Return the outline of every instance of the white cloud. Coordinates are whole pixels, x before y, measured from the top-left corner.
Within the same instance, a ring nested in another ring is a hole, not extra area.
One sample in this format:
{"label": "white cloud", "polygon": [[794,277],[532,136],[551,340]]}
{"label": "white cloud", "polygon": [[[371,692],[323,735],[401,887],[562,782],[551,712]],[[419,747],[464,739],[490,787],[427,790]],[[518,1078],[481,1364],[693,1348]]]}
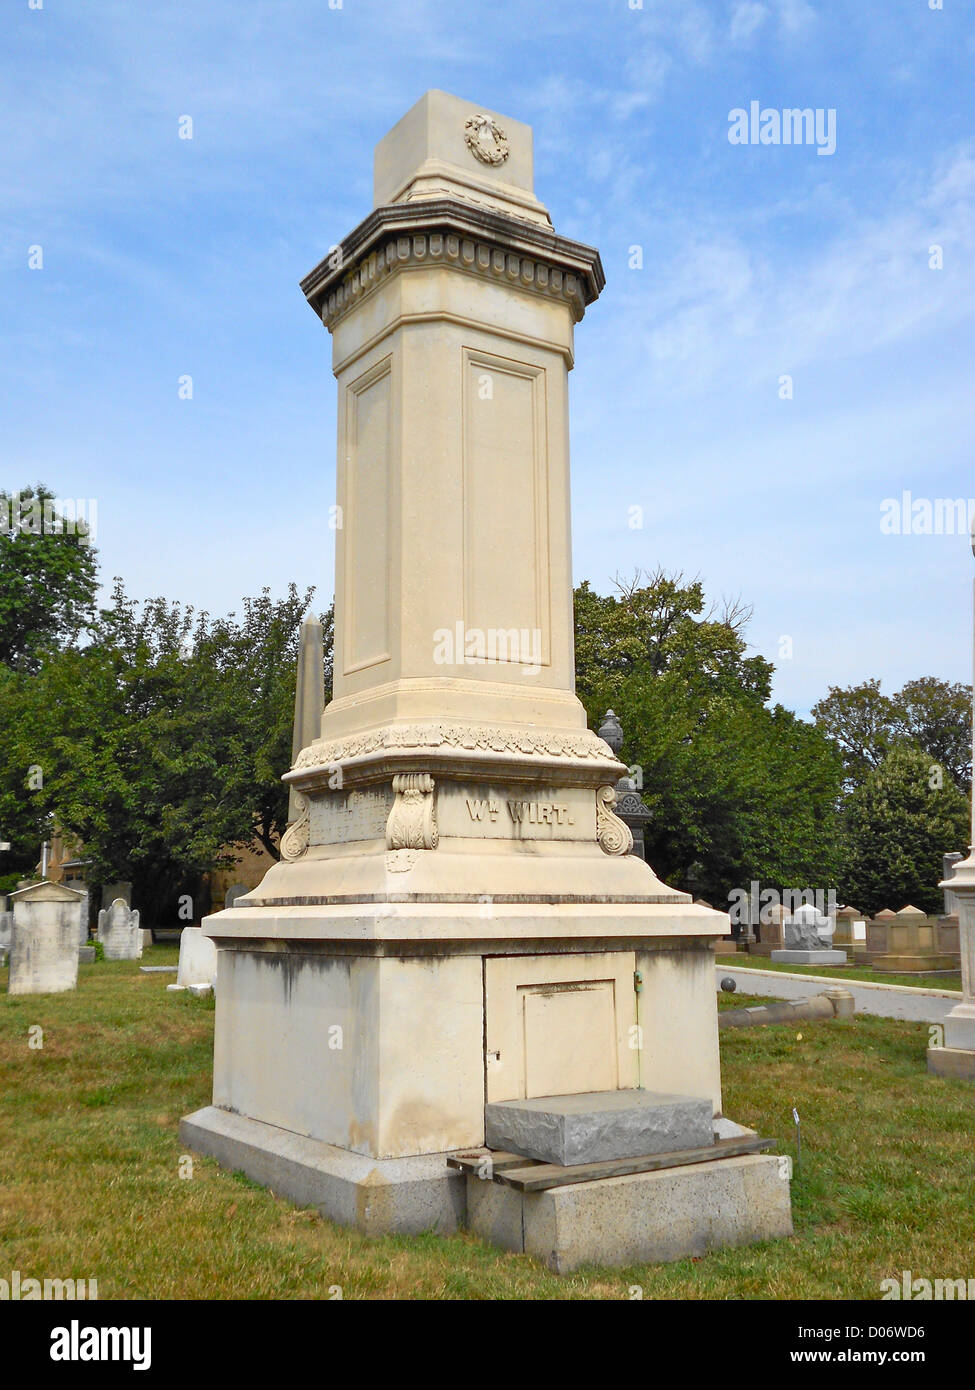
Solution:
{"label": "white cloud", "polygon": [[767,19],[769,12],[766,6],[754,0],[741,0],[741,3],[736,4],[731,18],[730,37],[733,43],[746,43]]}

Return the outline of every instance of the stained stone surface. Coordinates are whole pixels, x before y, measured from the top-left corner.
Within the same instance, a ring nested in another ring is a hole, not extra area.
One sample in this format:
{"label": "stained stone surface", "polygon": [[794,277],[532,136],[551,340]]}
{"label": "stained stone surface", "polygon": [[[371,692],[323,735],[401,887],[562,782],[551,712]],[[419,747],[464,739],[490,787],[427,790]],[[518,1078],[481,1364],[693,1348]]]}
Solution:
{"label": "stained stone surface", "polygon": [[847,953],[841,950],[825,949],[800,949],[796,948],[773,950],[770,954],[770,959],[774,962],[814,965],[846,965],[848,960]]}
{"label": "stained stone surface", "polygon": [[490,1103],[485,1108],[485,1142],[489,1148],[517,1153],[545,1162],[567,1165],[605,1161],[706,1146],[713,1142],[713,1106],[709,1099],[637,1090],[621,1090]]}

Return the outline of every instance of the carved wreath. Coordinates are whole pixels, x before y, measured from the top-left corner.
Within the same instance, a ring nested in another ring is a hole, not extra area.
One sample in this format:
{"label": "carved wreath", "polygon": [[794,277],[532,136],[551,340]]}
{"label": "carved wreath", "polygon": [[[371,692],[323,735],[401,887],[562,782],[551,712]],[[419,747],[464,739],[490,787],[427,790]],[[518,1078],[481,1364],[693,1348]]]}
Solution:
{"label": "carved wreath", "polygon": [[465,139],[468,147],[480,162],[494,166],[500,165],[508,158],[509,150],[506,134],[492,118],[480,112],[465,122]]}

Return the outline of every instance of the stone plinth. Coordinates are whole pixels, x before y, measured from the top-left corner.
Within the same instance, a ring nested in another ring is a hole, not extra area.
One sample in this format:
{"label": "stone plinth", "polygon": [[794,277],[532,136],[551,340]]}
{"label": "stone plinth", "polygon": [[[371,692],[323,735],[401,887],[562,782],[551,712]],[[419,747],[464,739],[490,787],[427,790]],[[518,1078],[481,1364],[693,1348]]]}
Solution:
{"label": "stone plinth", "polygon": [[44,882],[18,891],[11,895],[14,916],[11,948],[8,990],[10,994],[58,993],[76,989],[79,963],[79,920],[81,916],[84,894],[55,883]]}
{"label": "stone plinth", "polygon": [[774,950],[770,952],[770,961],[788,964],[794,964],[832,966],[848,964],[848,958],[845,951],[829,949],[794,949]]}
{"label": "stone plinth", "polygon": [[708,1100],[636,1090],[618,1090],[493,1103],[485,1108],[485,1144],[492,1150],[507,1151],[557,1165],[584,1164],[701,1147],[713,1143],[713,1108]]}
{"label": "stone plinth", "polygon": [[937,921],[913,906],[908,906],[895,913],[885,909],[867,924],[868,963],[877,971],[898,973],[919,973],[957,969],[960,961],[950,953],[938,950]]}
{"label": "stone plinth", "polygon": [[693,1166],[578,1183],[532,1194],[473,1176],[467,1176],[467,1224],[474,1234],[504,1249],[534,1256],[562,1275],[589,1263],[615,1267],[703,1256],[707,1251],[792,1235],[790,1187],[782,1159],[767,1154],[726,1158]]}
{"label": "stone plinth", "polygon": [[121,960],[142,959],[143,944],[139,911],[131,909],[122,897],[114,899],[110,907],[99,911],[98,918],[97,939],[101,942],[106,960]]}

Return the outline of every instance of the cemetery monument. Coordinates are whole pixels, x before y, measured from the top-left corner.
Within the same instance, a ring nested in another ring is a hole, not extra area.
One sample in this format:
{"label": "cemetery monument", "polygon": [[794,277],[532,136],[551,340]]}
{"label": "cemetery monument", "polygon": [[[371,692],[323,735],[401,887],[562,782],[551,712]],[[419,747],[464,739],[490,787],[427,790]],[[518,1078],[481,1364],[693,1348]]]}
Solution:
{"label": "cemetery monument", "polygon": [[[567,388],[576,326],[604,288],[599,252],[558,234],[533,189],[531,128],[443,92],[428,91],[376,147],[373,211],[301,282],[309,306],[330,333],[339,400],[334,695],[286,777],[297,812],[261,885],[202,923],[218,952],[213,1104],[182,1121],[182,1141],[283,1194],[369,1233],[451,1230],[465,1223],[500,1244],[539,1253],[554,1269],[668,1258],[791,1232],[787,1162],[765,1152],[767,1141],[722,1116],[713,942],[729,933],[728,915],[698,905],[654,876],[613,808],[624,766],[594,732],[574,691]],[[487,1110],[494,1135],[518,1132],[522,1167],[546,1126],[561,1125],[576,1172],[553,1186],[503,1173],[485,1148]],[[324,517],[310,517],[295,539],[313,556]],[[634,1157],[634,1132],[648,1141]]]}

